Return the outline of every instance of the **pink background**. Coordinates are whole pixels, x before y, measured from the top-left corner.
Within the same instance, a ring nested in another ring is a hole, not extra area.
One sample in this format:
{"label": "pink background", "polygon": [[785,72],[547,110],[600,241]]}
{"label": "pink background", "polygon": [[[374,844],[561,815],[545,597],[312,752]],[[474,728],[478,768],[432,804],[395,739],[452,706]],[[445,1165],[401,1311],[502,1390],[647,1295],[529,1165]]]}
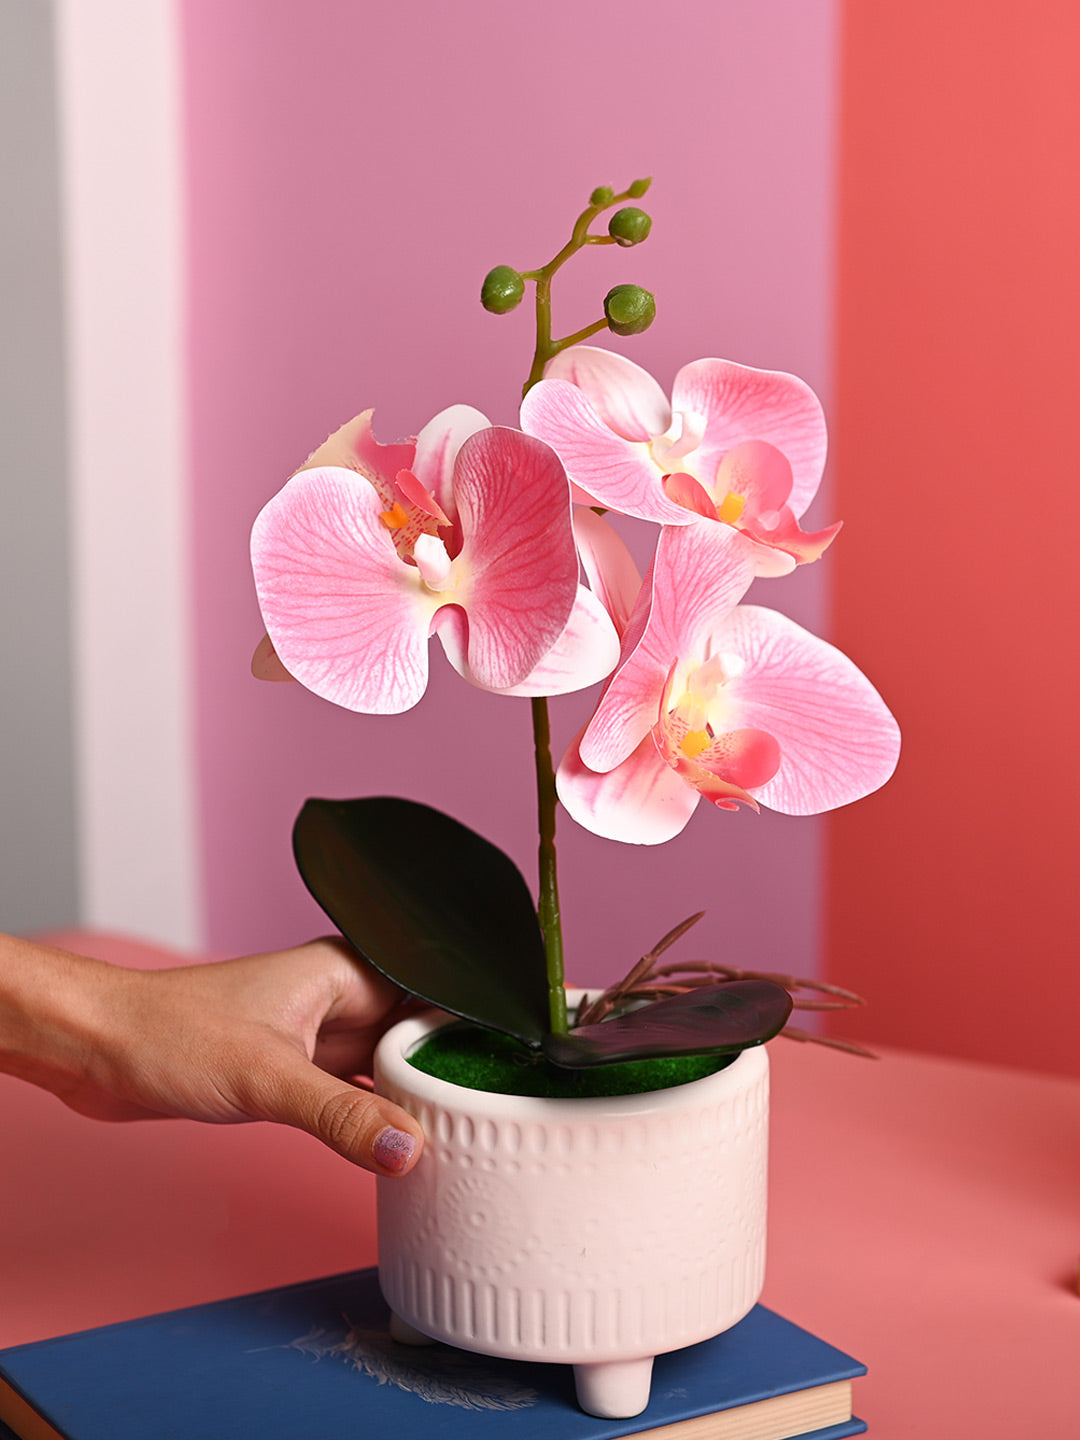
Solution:
{"label": "pink background", "polygon": [[[353,717],[292,686],[261,686],[248,677],[248,661],[261,630],[245,551],[255,513],[326,432],[371,405],[380,439],[400,439],[448,403],[473,402],[498,422],[512,422],[532,347],[527,313],[496,319],[478,306],[479,281],[492,264],[540,265],[560,246],[594,185],[654,175],[652,238],[636,251],[594,250],[579,258],[556,293],[557,334],[593,320],[610,285],[632,279],[657,292],[659,319],[646,337],[612,342],[668,384],[679,365],[709,353],[799,373],[828,396],[836,11],[832,3],[673,3],[660,30],[654,3],[547,3],[542,10],[491,3],[402,5],[393,10],[330,0],[315,6],[193,0],[182,7],[192,317],[190,343],[199,784],[207,944],[218,953],[281,945],[326,925],[294,874],[288,837],[305,797],[401,793],[442,807],[507,849],[531,879],[535,872],[529,705],[471,691],[437,657],[428,696],[405,717]],[[748,964],[815,970],[820,953],[821,821],[708,813],[669,846],[648,850],[606,842],[562,822],[560,856],[569,973],[585,982],[615,976],[676,921],[707,907],[697,951]],[[820,630],[827,610],[824,566],[759,595]],[[555,746],[559,753],[589,710],[586,696],[554,703]]]}
{"label": "pink background", "polygon": [[[354,718],[294,689],[257,685],[247,668],[260,629],[246,552],[251,519],[315,442],[355,411],[373,405],[382,437],[406,435],[448,402],[468,399],[511,421],[530,348],[528,314],[491,318],[476,303],[481,276],[495,261],[534,265],[552,254],[593,185],[654,173],[654,235],[638,251],[590,250],[567,273],[557,317],[568,331],[592,317],[612,282],[637,279],[658,291],[659,319],[647,336],[615,344],[669,382],[678,365],[709,352],[801,373],[823,393],[833,439],[833,484],[812,520],[844,519],[843,535],[823,563],[758,589],[840,643],[883,689],[906,737],[897,776],[882,792],[818,821],[698,811],[683,837],[654,851],[614,845],[563,824],[560,841],[570,973],[586,982],[613,976],[676,920],[704,906],[710,915],[683,953],[827,974],[870,997],[856,1032],[868,1040],[1077,1073],[1078,978],[1076,569],[1070,549],[1079,518],[1072,452],[1079,331],[1080,16],[1070,0],[1045,0],[1021,14],[1006,0],[920,0],[906,7],[785,1],[652,6],[555,3],[527,13],[479,2],[378,13],[359,3],[98,0],[124,22],[111,27],[81,6],[56,6],[62,189],[69,456],[54,434],[40,484],[27,482],[44,428],[14,394],[24,447],[10,450],[16,525],[0,532],[20,564],[2,568],[14,597],[4,774],[1,924],[15,931],[73,922],[219,953],[283,944],[326,926],[293,872],[288,831],[305,796],[394,792],[434,801],[505,846],[532,877],[535,841],[527,706],[472,692],[438,661],[429,697],[405,718]],[[72,602],[24,616],[24,596],[54,572],[66,485]],[[59,238],[42,220],[40,244],[25,242],[30,200],[4,212],[27,263]],[[557,747],[571,736],[592,698],[554,704]],[[24,321],[13,354],[49,346],[46,325]],[[31,111],[10,94],[17,148]],[[22,301],[42,292],[10,272]],[[19,538],[24,505],[37,548]],[[183,368],[174,334],[187,323]]]}

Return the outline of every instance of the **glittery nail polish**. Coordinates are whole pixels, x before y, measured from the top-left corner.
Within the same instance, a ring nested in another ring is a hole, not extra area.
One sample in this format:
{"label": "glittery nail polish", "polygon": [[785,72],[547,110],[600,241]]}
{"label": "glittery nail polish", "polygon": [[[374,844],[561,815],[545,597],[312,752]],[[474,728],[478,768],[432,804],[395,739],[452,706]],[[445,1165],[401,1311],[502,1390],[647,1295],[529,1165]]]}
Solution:
{"label": "glittery nail polish", "polygon": [[381,1167],[393,1173],[399,1173],[405,1169],[416,1150],[416,1139],[409,1133],[388,1125],[376,1136],[372,1149],[373,1157]]}

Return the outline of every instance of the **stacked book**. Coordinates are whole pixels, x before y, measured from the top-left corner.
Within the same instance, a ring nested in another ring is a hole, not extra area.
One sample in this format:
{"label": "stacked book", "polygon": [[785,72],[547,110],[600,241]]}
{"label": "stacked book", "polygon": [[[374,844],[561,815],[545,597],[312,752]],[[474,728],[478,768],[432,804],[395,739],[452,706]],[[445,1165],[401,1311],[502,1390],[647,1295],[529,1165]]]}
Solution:
{"label": "stacked book", "polygon": [[175,1440],[344,1440],[438,1436],[450,1440],[608,1440],[643,1435],[657,1440],[840,1440],[867,1428],[852,1413],[852,1381],[866,1370],[860,1363],[760,1305],[725,1334],[656,1359],[649,1407],[631,1420],[605,1420],[585,1415],[576,1405],[570,1366],[495,1360],[442,1345],[416,1349],[393,1342],[374,1270],[362,1270],[172,1312],[0,1351],[0,1436],[29,1440]]}

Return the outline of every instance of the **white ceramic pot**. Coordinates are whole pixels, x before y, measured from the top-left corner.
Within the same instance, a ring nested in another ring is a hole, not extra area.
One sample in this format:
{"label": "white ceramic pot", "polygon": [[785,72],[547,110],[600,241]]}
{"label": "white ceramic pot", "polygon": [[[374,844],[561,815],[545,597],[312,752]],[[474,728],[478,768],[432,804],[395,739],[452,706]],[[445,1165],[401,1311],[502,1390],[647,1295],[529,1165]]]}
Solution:
{"label": "white ceramic pot", "polygon": [[763,1046],[748,1049],[717,1074],[664,1091],[591,1099],[549,1099],[476,1092],[419,1072],[406,1060],[429,1033],[452,1017],[433,1011],[398,1024],[380,1041],[375,1060],[376,1089],[419,1119],[427,1139],[421,1160],[405,1178],[378,1180],[379,1275],[397,1338],[421,1344],[427,1337],[486,1355],[573,1364],[579,1403],[588,1412],[612,1418],[638,1414],[648,1402],[653,1356],[704,1340],[732,1326],[755,1305],[764,1283],[769,1059]]}

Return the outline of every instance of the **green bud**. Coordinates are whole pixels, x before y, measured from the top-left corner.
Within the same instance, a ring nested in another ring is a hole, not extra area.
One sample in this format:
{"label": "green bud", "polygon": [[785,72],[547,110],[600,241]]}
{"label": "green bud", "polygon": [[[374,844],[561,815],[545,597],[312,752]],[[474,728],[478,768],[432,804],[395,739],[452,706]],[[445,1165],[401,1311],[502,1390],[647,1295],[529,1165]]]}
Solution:
{"label": "green bud", "polygon": [[604,310],[609,329],[617,335],[626,336],[642,333],[652,324],[656,313],[655,297],[642,287],[631,284],[620,284],[609,291],[604,301]]}
{"label": "green bud", "polygon": [[590,206],[598,208],[603,208],[612,203],[614,199],[614,192],[611,186],[601,186],[594,189],[590,197]]}
{"label": "green bud", "polygon": [[651,184],[652,177],[648,177],[633,182],[628,189],[628,195],[632,198],[640,198],[646,194]]}
{"label": "green bud", "polygon": [[647,213],[635,207],[624,207],[616,212],[610,219],[608,227],[609,233],[620,246],[631,246],[643,242],[650,233],[652,221]]}
{"label": "green bud", "polygon": [[487,311],[497,314],[504,314],[514,309],[523,299],[525,284],[521,274],[508,265],[498,265],[491,270],[484,279],[481,292],[481,303]]}

